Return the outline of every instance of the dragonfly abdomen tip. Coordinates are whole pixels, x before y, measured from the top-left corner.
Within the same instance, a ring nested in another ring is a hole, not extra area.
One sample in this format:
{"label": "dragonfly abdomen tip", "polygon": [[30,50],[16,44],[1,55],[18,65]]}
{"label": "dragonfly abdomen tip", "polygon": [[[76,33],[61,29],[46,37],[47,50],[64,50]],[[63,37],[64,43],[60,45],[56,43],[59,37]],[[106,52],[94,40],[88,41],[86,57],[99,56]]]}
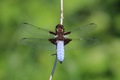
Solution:
{"label": "dragonfly abdomen tip", "polygon": [[61,65],[63,61],[59,61],[60,63]]}

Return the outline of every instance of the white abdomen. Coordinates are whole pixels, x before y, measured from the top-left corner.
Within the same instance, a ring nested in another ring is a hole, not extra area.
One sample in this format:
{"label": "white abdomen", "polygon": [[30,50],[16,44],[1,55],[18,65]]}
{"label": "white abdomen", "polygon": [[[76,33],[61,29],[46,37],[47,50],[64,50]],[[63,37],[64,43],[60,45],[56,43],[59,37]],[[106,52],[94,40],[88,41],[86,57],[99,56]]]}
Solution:
{"label": "white abdomen", "polygon": [[57,58],[60,62],[61,64],[64,59],[64,41],[57,41]]}

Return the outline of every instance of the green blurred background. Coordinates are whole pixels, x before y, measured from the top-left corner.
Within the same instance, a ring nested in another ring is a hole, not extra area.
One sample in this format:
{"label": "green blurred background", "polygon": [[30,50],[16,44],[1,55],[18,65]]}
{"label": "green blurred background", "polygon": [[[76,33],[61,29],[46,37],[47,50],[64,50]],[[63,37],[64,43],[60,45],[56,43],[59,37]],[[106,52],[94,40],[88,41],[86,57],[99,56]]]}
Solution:
{"label": "green blurred background", "polygon": [[[92,22],[97,24],[97,28],[94,30],[94,34],[91,34],[97,37],[99,41],[99,43],[92,47],[86,48],[81,46],[79,51],[74,51],[76,50],[70,51],[66,51],[65,58],[65,59],[62,65],[58,63],[57,66],[53,79],[54,80],[120,80],[120,0],[64,0],[64,22],[65,28],[70,29],[68,28],[77,25],[82,25],[87,24]],[[25,46],[18,41],[21,37],[22,33],[21,28],[21,24],[24,22],[28,22],[49,29],[54,29],[54,28],[59,22],[59,18],[60,10],[59,12],[60,1],[58,0],[0,0],[0,55],[0,80],[48,80],[51,72],[54,60],[55,57],[52,57],[48,55],[52,53],[46,50],[47,51],[42,51],[26,46]]]}

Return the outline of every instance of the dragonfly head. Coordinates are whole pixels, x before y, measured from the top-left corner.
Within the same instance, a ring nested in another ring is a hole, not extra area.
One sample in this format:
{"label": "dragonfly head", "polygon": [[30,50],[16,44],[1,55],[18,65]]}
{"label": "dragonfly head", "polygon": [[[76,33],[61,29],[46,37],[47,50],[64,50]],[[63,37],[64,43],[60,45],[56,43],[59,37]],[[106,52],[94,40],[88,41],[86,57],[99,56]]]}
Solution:
{"label": "dragonfly head", "polygon": [[60,24],[59,23],[56,27],[56,31],[59,32],[64,32],[64,26]]}

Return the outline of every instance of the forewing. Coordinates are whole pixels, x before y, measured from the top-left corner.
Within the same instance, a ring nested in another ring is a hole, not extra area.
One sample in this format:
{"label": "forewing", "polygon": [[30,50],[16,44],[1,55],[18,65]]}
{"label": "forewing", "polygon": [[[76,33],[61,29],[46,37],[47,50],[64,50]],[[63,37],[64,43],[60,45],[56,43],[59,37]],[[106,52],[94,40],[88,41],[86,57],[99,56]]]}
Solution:
{"label": "forewing", "polygon": [[[25,37],[29,37],[38,38],[50,38],[54,36],[50,34],[49,31],[53,31],[54,30],[49,30],[35,26],[35,25],[28,23],[23,23],[21,27],[22,27],[22,35]],[[25,35],[26,36],[24,36],[24,35]]]}
{"label": "forewing", "polygon": [[82,26],[69,30],[70,32],[71,30],[71,34],[68,35],[69,38],[77,38],[82,39],[90,35],[91,32],[95,29],[97,25],[95,23],[92,23]]}

